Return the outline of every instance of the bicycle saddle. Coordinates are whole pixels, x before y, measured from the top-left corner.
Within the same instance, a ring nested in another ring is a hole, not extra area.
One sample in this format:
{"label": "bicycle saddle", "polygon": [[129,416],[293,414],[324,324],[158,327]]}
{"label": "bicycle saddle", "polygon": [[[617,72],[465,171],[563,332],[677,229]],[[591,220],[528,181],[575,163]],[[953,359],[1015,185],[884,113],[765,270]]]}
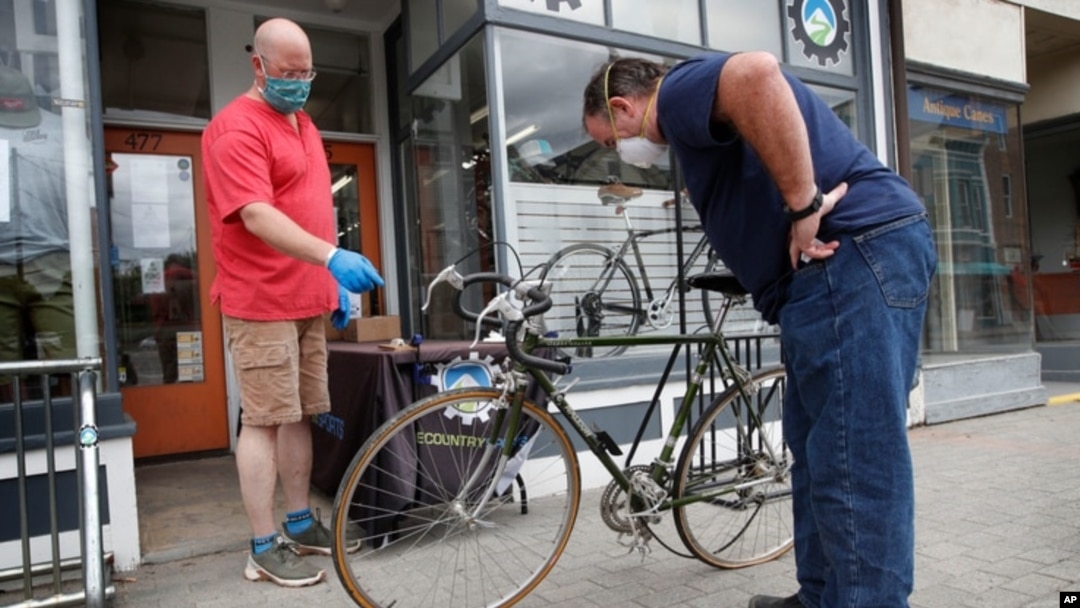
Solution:
{"label": "bicycle saddle", "polygon": [[693,288],[700,289],[722,293],[730,297],[746,296],[748,292],[733,274],[722,270],[721,272],[709,272],[697,274],[687,277],[687,284]]}
{"label": "bicycle saddle", "polygon": [[611,183],[600,186],[598,190],[598,195],[603,205],[620,204],[637,197],[641,196],[642,192],[641,188],[628,186],[621,183]]}

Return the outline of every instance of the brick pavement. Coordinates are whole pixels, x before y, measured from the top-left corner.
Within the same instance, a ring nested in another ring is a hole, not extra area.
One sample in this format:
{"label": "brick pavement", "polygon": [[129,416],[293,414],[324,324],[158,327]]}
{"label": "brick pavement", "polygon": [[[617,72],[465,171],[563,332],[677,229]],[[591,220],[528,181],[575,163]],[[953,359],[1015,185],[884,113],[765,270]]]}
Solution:
{"label": "brick pavement", "polygon": [[[910,602],[914,608],[1046,608],[1058,605],[1058,591],[1080,589],[1080,403],[1070,402],[1060,406],[1040,407],[911,430],[910,438],[916,466],[916,588]],[[627,553],[600,521],[597,506],[599,491],[588,491],[570,544],[553,571],[521,607],[725,607],[742,608],[754,593],[788,594],[796,589],[791,553],[776,561],[738,571],[720,571],[672,554],[654,543],[654,552],[644,559]],[[268,583],[249,583],[242,578],[243,552],[228,552],[140,567],[117,582],[116,607],[161,608],[169,607],[238,608],[273,606],[315,606],[329,608],[353,606],[334,577],[329,558],[321,558],[331,582],[303,589],[283,589]],[[657,532],[679,545],[668,518]]]}

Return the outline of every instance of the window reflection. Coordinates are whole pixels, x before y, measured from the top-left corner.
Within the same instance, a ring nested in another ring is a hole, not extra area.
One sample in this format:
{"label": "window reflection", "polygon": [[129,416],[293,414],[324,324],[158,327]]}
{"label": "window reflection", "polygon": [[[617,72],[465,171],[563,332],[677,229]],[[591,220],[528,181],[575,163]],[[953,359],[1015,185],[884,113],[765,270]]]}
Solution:
{"label": "window reflection", "polygon": [[[415,90],[411,98],[414,123],[411,145],[403,147],[410,154],[403,160],[407,173],[404,183],[414,183],[415,191],[409,193],[409,207],[416,210],[415,223],[420,240],[417,244],[420,266],[418,293],[443,268],[455,262],[463,273],[494,269],[491,185],[486,109],[487,99],[482,36],[469,43]],[[432,338],[472,338],[470,328],[453,310],[450,290],[435,290],[428,313],[421,316],[424,336]],[[465,304],[472,310],[480,310],[487,298],[482,293],[467,294]]]}
{"label": "window reflection", "polygon": [[409,47],[409,57],[410,71],[415,70],[427,60],[438,49],[439,37],[437,18],[438,12],[436,0],[406,0],[408,22],[407,35]]}
{"label": "window reflection", "polygon": [[[653,189],[671,190],[673,186],[669,159],[665,158],[652,168],[643,170],[621,162],[614,150],[603,148],[589,138],[581,125],[581,93],[595,69],[610,58],[610,48],[502,29],[500,42],[507,132],[507,152],[512,182],[547,183],[574,185],[599,185],[614,179],[630,185]],[[536,57],[545,57],[544,61],[536,61]],[[645,56],[655,61],[661,58]]]}
{"label": "window reflection", "polygon": [[[55,106],[53,100],[85,98],[86,82],[68,80],[62,91],[60,83],[61,62],[81,72],[84,50],[82,32],[72,30],[73,20],[57,20],[55,1],[0,0],[0,155],[0,362],[67,359],[96,352],[99,348],[94,293],[90,218],[68,211],[92,208],[92,184],[87,181],[91,166],[85,108]],[[43,377],[30,376],[19,387],[19,398],[36,400],[44,394]],[[52,375],[48,387],[52,396],[72,394],[68,376]],[[13,400],[16,386],[7,378],[0,378],[0,403]],[[71,252],[74,233],[84,248]]]}
{"label": "window reflection", "polygon": [[1022,175],[1019,130],[1016,126],[1016,107],[977,96],[913,85],[909,89],[909,109],[912,143],[913,186],[927,206],[937,241],[939,265],[928,309],[925,345],[930,352],[1029,352],[1033,342],[1029,284],[1032,278],[1031,255],[1026,243],[1027,225],[1026,200],[1018,187],[1006,192],[1007,176]]}
{"label": "window reflection", "polygon": [[710,48],[731,52],[758,50],[772,52],[777,58],[782,58],[780,6],[775,2],[752,2],[745,0],[705,0],[705,4],[709,43]]}
{"label": "window reflection", "polygon": [[652,0],[612,0],[612,19],[614,28],[695,45],[701,45],[701,30],[699,18],[698,0],[667,0],[663,2]]}
{"label": "window reflection", "polygon": [[[308,36],[312,47],[313,65],[318,77],[311,82],[311,92],[304,108],[321,132],[374,133],[369,38],[367,34],[333,31],[305,25],[304,29]],[[267,19],[259,17],[256,21],[256,27]]]}
{"label": "window reflection", "polygon": [[191,177],[192,158],[185,156],[147,155],[112,153],[108,161],[114,168],[107,183],[112,213],[114,303],[122,385],[141,386],[203,381],[202,318],[199,301],[198,255],[195,239],[194,193]]}
{"label": "window reflection", "polygon": [[208,120],[211,114],[205,14],[202,9],[180,8],[117,0],[105,0],[98,3],[101,53],[102,94],[105,107],[111,116],[121,111],[147,111]]}
{"label": "window reflection", "polygon": [[856,95],[854,91],[838,89],[816,85],[810,85],[811,89],[822,98],[844,124],[858,137]]}

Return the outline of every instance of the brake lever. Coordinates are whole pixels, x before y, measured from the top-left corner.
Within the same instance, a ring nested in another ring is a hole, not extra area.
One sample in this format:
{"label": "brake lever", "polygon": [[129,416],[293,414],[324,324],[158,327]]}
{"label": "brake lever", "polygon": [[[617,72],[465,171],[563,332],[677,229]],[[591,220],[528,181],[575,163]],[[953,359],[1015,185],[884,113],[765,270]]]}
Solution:
{"label": "brake lever", "polygon": [[509,301],[508,297],[511,292],[507,291],[495,296],[482,311],[478,314],[474,339],[469,348],[475,348],[480,341],[480,336],[483,325],[483,321],[491,312],[496,311],[506,320],[512,322],[522,320],[524,317],[521,311],[513,306]]}
{"label": "brake lever", "polygon": [[453,287],[459,291],[463,289],[464,285],[464,277],[458,273],[454,265],[450,265],[442,270],[428,285],[425,301],[421,309],[422,312],[426,312],[431,302],[432,293],[437,284],[444,281],[449,283]]}

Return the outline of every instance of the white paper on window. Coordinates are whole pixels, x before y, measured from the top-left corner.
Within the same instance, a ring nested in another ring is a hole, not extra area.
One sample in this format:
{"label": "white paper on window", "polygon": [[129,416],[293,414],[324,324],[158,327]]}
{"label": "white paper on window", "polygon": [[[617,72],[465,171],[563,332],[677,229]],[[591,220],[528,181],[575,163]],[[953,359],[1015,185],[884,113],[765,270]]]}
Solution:
{"label": "white paper on window", "polygon": [[166,248],[170,246],[169,208],[167,204],[132,204],[132,213],[133,242],[136,248]]}
{"label": "white paper on window", "polygon": [[164,266],[164,261],[159,258],[142,258],[140,262],[142,289],[142,294],[158,294],[165,293]]}
{"label": "white paper on window", "polygon": [[131,185],[132,201],[136,203],[150,203],[165,204],[169,202],[168,174],[170,158],[157,158],[145,156],[135,156],[130,159],[130,168],[129,177]]}

